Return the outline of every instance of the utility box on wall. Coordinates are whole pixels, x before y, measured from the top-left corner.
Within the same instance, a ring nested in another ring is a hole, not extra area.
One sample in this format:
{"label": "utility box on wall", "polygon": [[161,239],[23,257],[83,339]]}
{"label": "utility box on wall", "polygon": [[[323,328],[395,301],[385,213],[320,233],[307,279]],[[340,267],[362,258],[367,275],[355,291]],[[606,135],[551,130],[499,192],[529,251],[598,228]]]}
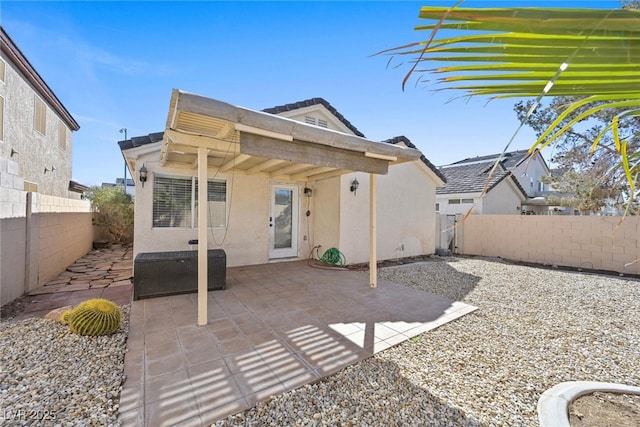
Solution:
{"label": "utility box on wall", "polygon": [[[170,252],[141,253],[136,256],[134,263],[134,300],[170,295],[197,292],[198,282],[198,251],[174,251]],[[226,253],[221,249],[208,250],[208,267],[207,282],[209,291],[226,289]]]}

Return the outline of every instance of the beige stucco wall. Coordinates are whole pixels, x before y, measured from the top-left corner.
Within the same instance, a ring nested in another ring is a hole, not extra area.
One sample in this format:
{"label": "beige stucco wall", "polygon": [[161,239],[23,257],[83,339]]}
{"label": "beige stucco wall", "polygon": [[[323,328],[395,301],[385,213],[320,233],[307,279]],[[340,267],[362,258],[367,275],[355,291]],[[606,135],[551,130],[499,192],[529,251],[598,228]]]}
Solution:
{"label": "beige stucco wall", "polygon": [[27,192],[21,192],[20,197],[24,210],[21,215],[0,219],[0,301],[3,305],[31,290],[43,285],[63,271],[77,259],[89,252],[92,247],[93,237],[92,214],[89,202],[31,193],[30,214],[27,210]]}
{"label": "beige stucco wall", "polygon": [[[439,204],[439,213],[443,215],[450,215],[467,214],[471,208],[474,215],[482,212],[483,203],[483,199],[480,198],[480,193],[455,193],[457,194],[437,195],[435,202]],[[448,199],[473,199],[475,203],[448,204]]]}
{"label": "beige stucco wall", "polygon": [[[273,180],[263,175],[248,175],[241,173],[216,174],[212,169],[208,177],[227,180],[228,228],[209,228],[208,249],[225,249],[228,266],[234,266],[264,263],[269,261],[269,206],[270,189],[272,184],[293,184],[297,186],[299,197],[299,215],[298,258],[308,257],[309,236],[305,242],[304,236],[308,234],[306,217],[307,201],[302,192],[305,184]],[[143,158],[150,175],[144,188],[136,181],[135,221],[134,234],[134,258],[138,253],[187,250],[196,250],[197,246],[188,244],[188,240],[197,239],[197,228],[170,229],[166,228],[152,228],[153,179],[155,174],[178,176],[190,176],[193,171],[178,168],[160,167],[153,154]],[[317,235],[313,222],[317,216],[322,215],[323,222],[320,233],[331,229],[330,204],[323,201],[330,200],[329,193],[323,183],[314,189],[314,195],[309,202],[312,214],[309,218],[309,231]],[[321,212],[314,212],[317,205]]]}
{"label": "beige stucco wall", "polygon": [[620,217],[577,216],[515,216],[493,215],[475,215],[467,218],[462,225],[462,244],[459,251],[463,254],[489,256],[498,256],[508,259],[526,262],[593,269],[600,269],[640,275],[640,217],[627,217],[620,223]]}
{"label": "beige stucco wall", "polygon": [[[340,190],[342,181],[340,177],[335,177],[328,179],[319,181],[312,184],[313,196],[309,201],[312,207],[309,219],[312,225],[308,244],[303,245],[308,255],[308,251],[317,245],[321,245],[320,253],[331,247],[338,247],[340,244],[340,208],[341,192]],[[303,216],[301,231],[305,233],[306,227],[306,216]]]}
{"label": "beige stucco wall", "polygon": [[[2,59],[5,63],[5,81],[0,83],[0,94],[4,99],[4,136],[0,146],[0,158],[15,162],[16,170],[9,171],[12,176],[4,176],[8,171],[0,171],[0,187],[24,190],[22,185],[24,180],[37,184],[39,193],[61,197],[80,198],[79,194],[68,191],[69,182],[72,178],[72,132],[65,124],[66,134],[65,149],[60,149],[58,141],[58,124],[63,123],[55,111],[46,102],[46,136],[34,130],[34,97],[37,93],[31,84],[27,82],[11,61],[2,53]],[[11,157],[11,149],[19,153]],[[16,183],[16,176],[22,181]],[[7,184],[9,179],[12,179],[11,185]],[[45,174],[45,168],[50,169]]]}
{"label": "beige stucco wall", "polygon": [[525,199],[510,178],[506,178],[488,192],[482,200],[482,214],[508,214],[519,215],[521,203]]}
{"label": "beige stucco wall", "polygon": [[[297,186],[299,197],[299,231],[297,259],[306,259],[314,245],[321,245],[320,253],[331,247],[338,247],[351,263],[369,261],[369,175],[364,173],[351,174],[310,183],[275,181],[264,175],[229,174],[216,174],[216,178],[227,179],[227,205],[230,210],[228,228],[211,228],[207,244],[210,249],[223,248],[226,253],[228,266],[250,265],[269,262],[269,199],[271,184],[292,184]],[[378,176],[378,257],[384,259],[431,253],[435,251],[435,217],[433,208],[435,201],[435,184],[430,171],[425,171],[423,164],[408,163],[391,167],[387,176]],[[137,182],[135,207],[134,256],[140,253],[197,249],[195,245],[189,245],[187,241],[197,238],[197,228],[174,229],[152,228],[153,179],[156,173],[164,175],[189,176],[194,171],[161,166],[155,153],[142,156],[137,162],[144,163],[150,174],[144,188]],[[348,190],[355,175],[360,182],[360,188],[355,196]],[[305,186],[312,188],[313,196],[309,199],[302,193]],[[213,178],[213,169],[209,176]]]}
{"label": "beige stucco wall", "polygon": [[[377,176],[377,257],[381,260],[433,253],[435,249],[435,182],[429,173],[425,171],[423,163],[411,162],[390,167],[387,175]],[[356,173],[343,176],[340,190],[341,194],[340,244],[338,248],[344,253],[348,263],[360,263],[369,261],[369,175],[364,173]],[[350,190],[350,185],[356,175],[360,184],[355,196]]]}

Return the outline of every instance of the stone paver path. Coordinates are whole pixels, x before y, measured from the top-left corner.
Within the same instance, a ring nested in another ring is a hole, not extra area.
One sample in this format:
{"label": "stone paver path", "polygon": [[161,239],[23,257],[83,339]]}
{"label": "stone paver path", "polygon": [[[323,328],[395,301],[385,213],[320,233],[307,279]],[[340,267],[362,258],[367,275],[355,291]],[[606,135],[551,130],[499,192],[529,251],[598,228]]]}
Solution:
{"label": "stone paver path", "polygon": [[34,317],[43,317],[52,310],[69,305],[74,305],[91,298],[103,298],[108,299],[119,305],[131,303],[133,270],[132,265],[132,248],[115,245],[113,247],[93,250],[89,253],[72,264],[66,270],[43,286],[28,293],[24,298],[25,309],[14,318],[17,320]]}

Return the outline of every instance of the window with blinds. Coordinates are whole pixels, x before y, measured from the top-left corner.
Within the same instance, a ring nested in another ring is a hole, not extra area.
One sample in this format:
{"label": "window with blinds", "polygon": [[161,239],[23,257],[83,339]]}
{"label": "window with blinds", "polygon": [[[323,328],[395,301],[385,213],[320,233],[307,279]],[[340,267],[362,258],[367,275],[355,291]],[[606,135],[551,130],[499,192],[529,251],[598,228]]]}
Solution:
{"label": "window with blinds", "polygon": [[[197,179],[190,177],[169,177],[156,175],[154,179],[153,192],[153,227],[176,228],[194,228],[197,223],[197,200],[198,190]],[[226,180],[209,180],[208,189],[209,218],[208,223],[210,227],[226,227]]]}
{"label": "window with blinds", "polygon": [[36,96],[34,94],[34,129],[43,135],[46,135],[46,106],[44,102]]}

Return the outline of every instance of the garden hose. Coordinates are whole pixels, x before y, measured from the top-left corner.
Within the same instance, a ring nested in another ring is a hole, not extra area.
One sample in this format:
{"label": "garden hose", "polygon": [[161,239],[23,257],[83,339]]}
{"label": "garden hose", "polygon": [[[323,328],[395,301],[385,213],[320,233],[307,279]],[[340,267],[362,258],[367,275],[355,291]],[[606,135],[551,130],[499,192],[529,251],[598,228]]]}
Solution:
{"label": "garden hose", "polygon": [[334,247],[330,247],[332,248],[327,249],[320,258],[321,262],[328,265],[340,267],[345,267],[346,261],[344,254]]}

